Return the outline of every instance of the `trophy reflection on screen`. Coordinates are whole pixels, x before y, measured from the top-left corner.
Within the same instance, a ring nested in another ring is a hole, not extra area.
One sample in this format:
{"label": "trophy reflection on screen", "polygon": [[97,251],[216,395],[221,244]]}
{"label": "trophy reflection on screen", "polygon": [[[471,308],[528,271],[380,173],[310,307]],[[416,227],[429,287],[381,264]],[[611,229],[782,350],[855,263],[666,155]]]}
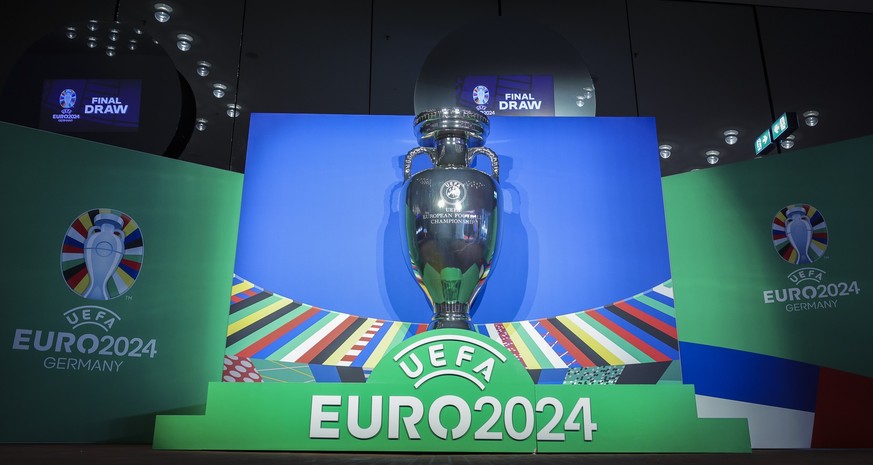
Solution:
{"label": "trophy reflection on screen", "polygon": [[[497,250],[500,203],[500,191],[497,183],[499,172],[497,154],[483,146],[490,129],[488,118],[480,113],[462,109],[452,108],[422,112],[414,119],[414,128],[420,146],[406,154],[404,166],[405,220],[404,231],[413,274],[427,296],[433,309],[433,318],[429,329],[450,328],[472,329],[470,307],[489,274]],[[427,153],[434,166],[410,177],[413,157]],[[491,160],[493,176],[470,167],[471,161],[481,153]]]}
{"label": "trophy reflection on screen", "polygon": [[110,296],[107,287],[108,282],[115,272],[121,262],[124,252],[124,241],[123,222],[120,216],[109,213],[96,214],[93,226],[88,230],[86,239],[84,243],[84,261],[91,282],[83,295],[86,299],[109,300]]}

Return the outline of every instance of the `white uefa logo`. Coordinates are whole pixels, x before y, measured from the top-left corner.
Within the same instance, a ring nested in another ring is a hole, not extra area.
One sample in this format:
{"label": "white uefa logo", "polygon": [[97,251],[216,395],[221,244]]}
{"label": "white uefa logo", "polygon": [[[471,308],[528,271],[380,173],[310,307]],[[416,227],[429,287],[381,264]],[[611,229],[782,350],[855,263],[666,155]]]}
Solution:
{"label": "white uefa logo", "polygon": [[440,192],[442,199],[446,202],[452,204],[462,203],[466,196],[466,186],[458,180],[448,180],[441,186]]}

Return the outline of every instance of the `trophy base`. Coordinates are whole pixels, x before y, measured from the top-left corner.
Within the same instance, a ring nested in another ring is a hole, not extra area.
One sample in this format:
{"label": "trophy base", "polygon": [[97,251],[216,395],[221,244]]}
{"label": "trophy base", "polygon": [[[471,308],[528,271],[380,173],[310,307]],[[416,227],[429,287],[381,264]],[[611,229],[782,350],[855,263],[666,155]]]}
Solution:
{"label": "trophy base", "polygon": [[428,330],[448,328],[474,330],[473,325],[468,310],[467,304],[451,303],[438,304],[432,320],[428,327]]}

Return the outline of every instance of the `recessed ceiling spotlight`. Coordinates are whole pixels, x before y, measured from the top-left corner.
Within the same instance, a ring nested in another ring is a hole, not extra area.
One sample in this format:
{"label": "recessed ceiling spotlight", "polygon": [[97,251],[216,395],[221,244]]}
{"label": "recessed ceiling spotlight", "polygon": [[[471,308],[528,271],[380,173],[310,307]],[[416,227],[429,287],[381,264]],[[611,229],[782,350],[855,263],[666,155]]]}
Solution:
{"label": "recessed ceiling spotlight", "polygon": [[177,42],[176,44],[178,49],[184,52],[186,52],[190,50],[192,46],[193,41],[194,41],[193,37],[187,34],[181,33],[177,35]]}
{"label": "recessed ceiling spotlight", "polygon": [[204,61],[198,61],[197,63],[196,72],[198,76],[204,77],[208,76],[210,72],[211,66],[210,62]]}
{"label": "recessed ceiling spotlight", "polygon": [[89,20],[86,27],[87,27],[88,30],[92,31],[92,32],[97,30],[98,28],[98,24],[96,20]]}
{"label": "recessed ceiling spotlight", "polygon": [[710,150],[705,153],[706,157],[706,161],[711,165],[715,165],[719,162],[719,158],[720,152],[717,150]]}
{"label": "recessed ceiling spotlight", "polygon": [[173,12],[173,8],[167,4],[163,3],[156,3],[154,6],[155,10],[154,15],[155,18],[158,22],[165,23],[169,21],[171,17],[171,13]]}
{"label": "recessed ceiling spotlight", "polygon": [[226,95],[227,86],[223,84],[219,83],[215,83],[213,86],[213,95],[217,98],[222,98]]}
{"label": "recessed ceiling spotlight", "polygon": [[782,148],[787,150],[792,148],[795,144],[795,135],[791,134],[785,138],[780,141],[780,145]]}
{"label": "recessed ceiling spotlight", "polygon": [[67,27],[66,29],[65,36],[69,39],[73,39],[77,36],[76,29],[75,27]]}
{"label": "recessed ceiling spotlight", "polygon": [[106,51],[106,55],[111,57],[115,56],[117,52],[115,47],[110,45],[111,46],[107,46]]}
{"label": "recessed ceiling spotlight", "polygon": [[671,155],[672,153],[672,146],[667,144],[664,144],[659,146],[659,154],[660,158],[664,159],[668,159]]}
{"label": "recessed ceiling spotlight", "polygon": [[240,105],[236,104],[228,104],[227,107],[226,113],[229,117],[234,118],[240,116],[241,112],[240,111],[242,107]]}
{"label": "recessed ceiling spotlight", "polygon": [[195,124],[195,128],[199,131],[205,131],[207,127],[208,120],[204,118],[197,118]]}
{"label": "recessed ceiling spotlight", "polygon": [[97,46],[97,39],[94,37],[88,37],[87,41],[86,43],[89,48],[96,48]]}
{"label": "recessed ceiling spotlight", "polygon": [[732,130],[727,130],[723,132],[725,142],[729,145],[733,145],[737,143],[738,139],[738,131],[736,130],[730,129]]}
{"label": "recessed ceiling spotlight", "polygon": [[109,38],[109,40],[114,42],[119,40],[119,30],[117,29],[110,29]]}
{"label": "recessed ceiling spotlight", "polygon": [[819,122],[819,111],[810,110],[803,113],[804,122],[807,126],[812,127],[816,126]]}
{"label": "recessed ceiling spotlight", "polygon": [[127,46],[129,50],[134,51],[136,50],[138,45],[136,39],[130,39]]}

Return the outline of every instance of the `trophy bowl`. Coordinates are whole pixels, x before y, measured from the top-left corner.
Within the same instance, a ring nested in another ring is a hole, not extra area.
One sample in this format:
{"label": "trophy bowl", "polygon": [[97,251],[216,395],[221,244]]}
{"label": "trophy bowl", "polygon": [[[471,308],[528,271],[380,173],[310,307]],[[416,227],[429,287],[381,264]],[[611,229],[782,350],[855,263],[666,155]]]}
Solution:
{"label": "trophy bowl", "polygon": [[[480,113],[460,108],[447,108],[422,112],[414,119],[414,130],[420,146],[409,151],[405,158],[403,195],[405,202],[404,244],[408,251],[413,275],[429,300],[433,313],[429,329],[450,328],[473,329],[471,306],[490,273],[498,246],[501,204],[499,184],[499,166],[497,154],[483,146],[490,130],[488,118]],[[412,159],[426,153],[434,166],[411,176]],[[491,160],[492,175],[469,167],[477,155],[485,155]]]}

